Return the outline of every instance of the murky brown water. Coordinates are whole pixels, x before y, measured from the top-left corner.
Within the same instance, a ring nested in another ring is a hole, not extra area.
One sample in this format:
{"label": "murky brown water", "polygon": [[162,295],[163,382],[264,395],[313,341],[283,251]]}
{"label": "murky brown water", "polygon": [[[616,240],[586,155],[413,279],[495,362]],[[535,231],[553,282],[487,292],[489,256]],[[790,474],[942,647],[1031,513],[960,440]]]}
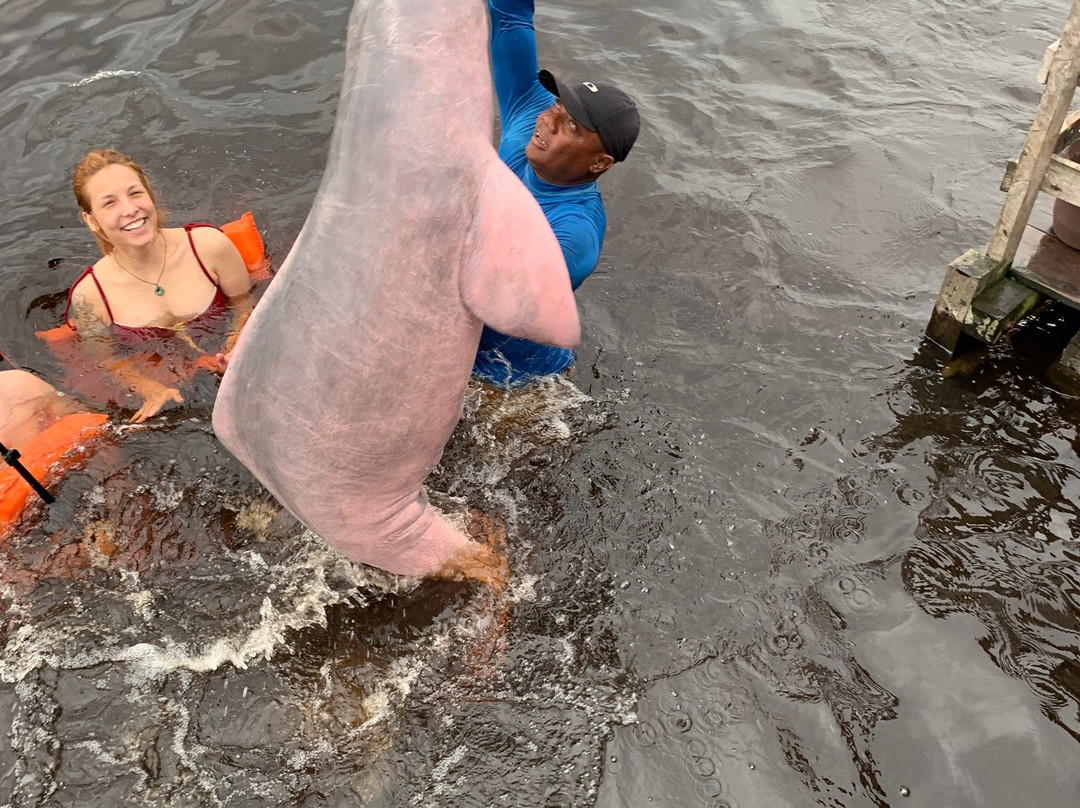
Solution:
{"label": "murky brown water", "polygon": [[[1077,401],[1048,384],[1046,368],[1077,322],[1054,310],[967,375],[942,379],[940,358],[920,342],[946,263],[990,236],[1004,161],[1018,152],[1041,89],[1033,80],[1043,48],[1057,36],[1067,9],[1028,2],[671,2],[637,5],[559,0],[541,5],[542,61],[569,74],[588,70],[617,81],[640,100],[646,127],[632,157],[604,181],[611,225],[600,269],[578,294],[586,334],[573,380],[512,399],[474,397],[431,487],[446,508],[481,507],[509,522],[514,580],[505,604],[461,585],[413,585],[343,563],[295,525],[215,443],[208,423],[212,388],[148,428],[124,430],[58,490],[58,504],[2,549],[0,658],[0,806],[739,806],[1064,806],[1080,804],[1080,719]],[[129,3],[6,0],[0,13],[0,348],[51,379],[60,371],[32,330],[56,324],[65,289],[94,252],[69,195],[69,170],[88,148],[112,145],[138,156],[158,182],[175,220],[225,221],[250,208],[279,260],[298,231],[320,179],[343,59],[346,3],[139,0]]]}

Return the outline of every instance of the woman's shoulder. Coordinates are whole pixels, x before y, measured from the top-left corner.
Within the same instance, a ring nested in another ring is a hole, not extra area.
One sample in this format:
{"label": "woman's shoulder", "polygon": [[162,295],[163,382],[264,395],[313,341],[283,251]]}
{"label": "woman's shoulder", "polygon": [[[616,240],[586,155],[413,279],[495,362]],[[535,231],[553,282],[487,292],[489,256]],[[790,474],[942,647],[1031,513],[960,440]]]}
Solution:
{"label": "woman's shoulder", "polygon": [[92,266],[88,266],[72,285],[70,289],[64,315],[69,325],[97,320],[104,320],[111,315],[97,272],[106,260],[105,256]]}
{"label": "woman's shoulder", "polygon": [[212,226],[185,226],[187,234],[197,258],[217,285],[228,295],[238,294],[237,290],[246,291],[249,278],[243,259],[233,242],[222,230]]}
{"label": "woman's shoulder", "polygon": [[104,256],[92,265],[86,266],[82,272],[71,285],[70,292],[72,298],[83,297],[89,294],[95,299],[100,299],[96,274],[109,263],[108,256]]}
{"label": "woman's shoulder", "polygon": [[215,251],[223,249],[232,244],[228,236],[215,225],[200,223],[188,223],[182,228],[175,228],[175,232],[183,234],[183,238],[190,239],[198,251],[207,250]]}

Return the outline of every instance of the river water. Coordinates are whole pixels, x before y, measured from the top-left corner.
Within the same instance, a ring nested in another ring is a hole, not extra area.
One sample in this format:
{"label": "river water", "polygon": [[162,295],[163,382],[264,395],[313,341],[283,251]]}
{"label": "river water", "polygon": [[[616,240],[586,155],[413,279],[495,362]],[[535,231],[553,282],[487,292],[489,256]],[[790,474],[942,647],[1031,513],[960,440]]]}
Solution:
{"label": "river water", "polygon": [[[552,0],[539,11],[542,63],[561,73],[617,82],[640,100],[645,126],[632,156],[601,181],[611,222],[600,267],[578,294],[585,334],[574,376],[518,397],[470,393],[464,418],[431,482],[432,496],[448,508],[478,507],[507,522],[514,573],[505,598],[459,584],[417,584],[346,563],[297,526],[215,442],[208,423],[213,389],[141,428],[118,428],[92,459],[57,488],[58,503],[3,547],[0,656],[0,806],[726,806],[730,808],[909,806],[1064,806],[1080,804],[1080,708],[1077,400],[1051,384],[1046,370],[1077,322],[1053,309],[967,372],[943,379],[943,359],[921,338],[947,262],[988,239],[1002,197],[996,188],[1006,159],[1017,156],[1041,90],[1034,73],[1068,13],[1064,2],[659,0],[646,4]],[[62,371],[32,331],[57,324],[66,288],[96,253],[70,195],[70,170],[86,150],[114,145],[142,161],[175,221],[226,221],[250,208],[279,262],[298,233],[321,177],[343,64],[344,1],[3,0],[0,12],[0,349],[54,381]]]}

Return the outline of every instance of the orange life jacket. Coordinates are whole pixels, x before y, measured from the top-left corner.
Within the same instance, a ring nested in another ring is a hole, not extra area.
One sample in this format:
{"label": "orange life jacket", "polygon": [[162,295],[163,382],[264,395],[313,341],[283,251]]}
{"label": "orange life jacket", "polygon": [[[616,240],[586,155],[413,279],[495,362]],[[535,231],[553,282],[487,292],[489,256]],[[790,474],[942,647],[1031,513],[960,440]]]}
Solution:
{"label": "orange life jacket", "polygon": [[[20,447],[12,447],[20,452],[19,461],[33,476],[44,484],[58,478],[86,458],[88,444],[102,432],[108,416],[96,413],[76,413],[64,417]],[[37,495],[16,469],[8,465],[0,465],[0,538],[4,537],[17,522],[29,498]]]}

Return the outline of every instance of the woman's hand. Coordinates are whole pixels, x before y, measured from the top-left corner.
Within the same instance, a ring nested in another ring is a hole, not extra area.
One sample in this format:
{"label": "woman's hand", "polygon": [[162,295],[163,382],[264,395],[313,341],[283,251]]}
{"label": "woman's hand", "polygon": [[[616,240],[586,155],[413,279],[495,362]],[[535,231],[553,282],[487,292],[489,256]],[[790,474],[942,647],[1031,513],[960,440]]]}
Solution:
{"label": "woman's hand", "polygon": [[214,358],[215,364],[215,368],[218,373],[224,373],[231,358],[232,350],[217,353]]}
{"label": "woman's hand", "polygon": [[153,383],[153,387],[143,394],[143,404],[130,419],[129,423],[141,423],[160,412],[165,405],[170,402],[182,403],[184,400],[178,389],[166,387],[160,384]]}
{"label": "woman's hand", "polygon": [[232,354],[232,350],[228,350],[214,354],[202,354],[196,361],[194,367],[197,369],[201,369],[220,374],[224,373],[227,367]]}

